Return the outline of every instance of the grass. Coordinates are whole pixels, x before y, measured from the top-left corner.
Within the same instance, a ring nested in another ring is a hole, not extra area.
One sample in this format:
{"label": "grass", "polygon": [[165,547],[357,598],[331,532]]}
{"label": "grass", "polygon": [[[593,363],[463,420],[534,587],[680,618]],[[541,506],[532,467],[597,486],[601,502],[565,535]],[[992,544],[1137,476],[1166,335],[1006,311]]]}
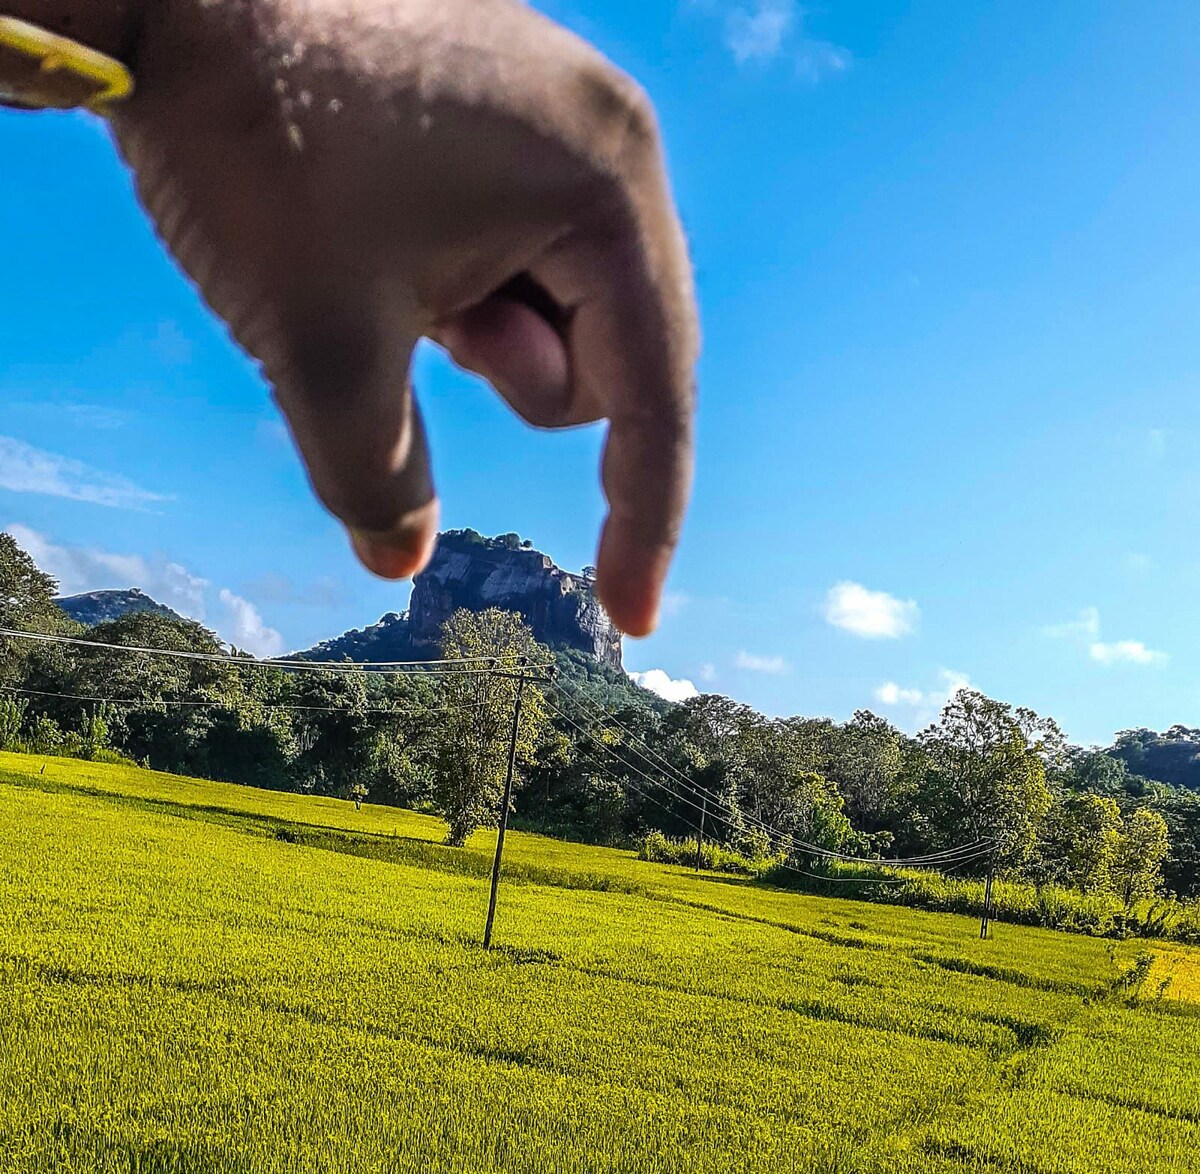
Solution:
{"label": "grass", "polygon": [[635,855],[510,832],[494,951],[479,949],[493,836],[479,833],[462,852],[444,848],[439,821],[412,813],[201,782],[110,765],[0,754],[0,1172],[200,1171],[823,1172],[827,1174],[1071,1174],[1200,1171],[1200,1008],[1183,982],[1160,999],[1157,967],[1195,974],[1200,951],[1162,945],[1139,991],[1121,985],[1147,943],[1118,943],[1004,925],[985,943],[971,919],[766,889],[734,878],[636,860]]}

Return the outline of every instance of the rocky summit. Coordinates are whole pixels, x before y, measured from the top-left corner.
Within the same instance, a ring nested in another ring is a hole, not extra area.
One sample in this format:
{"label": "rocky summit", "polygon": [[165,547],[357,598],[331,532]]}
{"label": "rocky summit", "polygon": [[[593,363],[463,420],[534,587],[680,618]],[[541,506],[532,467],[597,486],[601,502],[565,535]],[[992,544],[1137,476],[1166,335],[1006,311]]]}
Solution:
{"label": "rocky summit", "polygon": [[306,658],[320,660],[386,660],[435,658],[440,650],[440,626],[459,608],[478,612],[492,607],[519,613],[530,626],[536,639],[547,646],[580,650],[601,663],[620,670],[622,666],[621,637],[594,594],[590,571],[574,573],[561,570],[550,558],[513,533],[490,539],[470,529],[442,533],[429,566],[415,579],[408,613],[389,613],[375,625],[326,641],[303,654]]}
{"label": "rocky summit", "polygon": [[173,619],[182,619],[180,615],[170,608],[158,602],[137,588],[126,590],[102,590],[59,598],[55,602],[66,615],[80,623],[89,626],[111,621],[132,613],[147,612]]}

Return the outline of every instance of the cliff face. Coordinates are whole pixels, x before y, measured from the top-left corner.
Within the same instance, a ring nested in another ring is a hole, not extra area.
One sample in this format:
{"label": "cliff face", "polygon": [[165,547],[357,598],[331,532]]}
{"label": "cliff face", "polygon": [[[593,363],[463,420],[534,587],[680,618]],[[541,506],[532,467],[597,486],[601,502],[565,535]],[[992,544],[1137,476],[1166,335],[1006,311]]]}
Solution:
{"label": "cliff face", "polygon": [[408,613],[385,615],[377,624],[330,639],[299,655],[311,660],[387,661],[436,658],[440,653],[440,628],[458,608],[479,612],[493,607],[519,613],[532,629],[535,639],[548,646],[580,650],[606,666],[622,670],[621,637],[598,602],[585,575],[563,572],[545,555],[522,544],[517,535],[487,538],[469,530],[442,533],[430,565],[415,579]]}
{"label": "cliff face", "polygon": [[408,632],[410,645],[416,655],[437,655],[441,625],[459,607],[478,612],[493,607],[520,613],[539,642],[552,646],[575,648],[614,668],[622,668],[621,637],[594,595],[589,581],[582,575],[568,573],[556,566],[548,556],[522,545],[515,534],[489,540],[469,530],[442,533],[431,563],[415,580],[409,609]]}

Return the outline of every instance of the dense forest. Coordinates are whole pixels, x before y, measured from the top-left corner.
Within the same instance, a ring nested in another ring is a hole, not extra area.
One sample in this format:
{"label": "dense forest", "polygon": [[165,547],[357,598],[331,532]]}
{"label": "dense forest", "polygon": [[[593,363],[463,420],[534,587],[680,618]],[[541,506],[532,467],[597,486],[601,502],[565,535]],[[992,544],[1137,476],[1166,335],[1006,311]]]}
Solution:
{"label": "dense forest", "polygon": [[[944,870],[975,877],[990,871],[1036,885],[1054,885],[1129,903],[1167,892],[1186,899],[1200,893],[1200,796],[1194,791],[1196,730],[1124,732],[1109,751],[1070,746],[1053,720],[965,689],[950,698],[939,720],[913,738],[866,710],[841,723],[823,718],[768,718],[722,695],[704,695],[680,704],[667,703],[581,653],[540,649],[516,615],[458,612],[445,627],[442,652],[452,660],[496,655],[504,666],[554,664],[554,676],[525,686],[517,740],[518,785],[513,820],[524,828],[606,843],[656,845],[660,854],[680,856],[703,818],[707,839],[726,858],[818,877],[843,861],[931,860]],[[421,671],[404,675],[360,671],[348,664],[297,669],[239,662],[200,624],[144,611],[83,628],[54,605],[57,587],[7,535],[0,535],[0,627],[201,656],[193,659],[0,637],[0,746],[84,757],[121,756],[164,770],[233,782],[434,810],[448,817],[453,843],[497,819],[515,696],[515,673]],[[1145,777],[1146,764],[1171,769],[1167,781]]]}

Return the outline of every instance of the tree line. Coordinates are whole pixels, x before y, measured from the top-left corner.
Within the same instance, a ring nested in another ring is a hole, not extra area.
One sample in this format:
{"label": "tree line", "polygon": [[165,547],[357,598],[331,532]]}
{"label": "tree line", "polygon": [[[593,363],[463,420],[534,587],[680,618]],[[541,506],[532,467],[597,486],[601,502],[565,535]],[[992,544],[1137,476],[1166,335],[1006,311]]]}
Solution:
{"label": "tree line", "polygon": [[[831,853],[863,861],[920,858],[979,844],[954,865],[965,876],[996,870],[1000,876],[1109,896],[1128,905],[1164,892],[1190,898],[1200,892],[1200,797],[1188,789],[1147,779],[1130,770],[1129,754],[1070,746],[1053,720],[967,689],[952,695],[938,720],[913,738],[865,709],[846,722],[800,717],[772,719],[722,695],[703,695],[680,704],[667,703],[582,654],[541,649],[517,615],[496,611],[455,613],[442,632],[445,658],[494,657],[507,668],[556,660],[556,678],[527,685],[516,742],[519,777],[513,825],[613,845],[639,842],[652,832],[667,844],[693,838],[703,809],[707,836],[733,859],[820,872]],[[83,630],[55,606],[56,585],[8,535],[0,535],[0,627],[77,636],[99,643],[200,653],[217,658],[193,660],[0,638],[0,746],[96,758],[118,755],[162,770],[258,786],[432,810],[447,818],[450,841],[461,845],[476,828],[495,825],[508,754],[515,685],[514,676],[480,672],[396,676],[370,672],[298,672],[275,666],[234,664],[217,637],[195,622],[138,612]]]}

